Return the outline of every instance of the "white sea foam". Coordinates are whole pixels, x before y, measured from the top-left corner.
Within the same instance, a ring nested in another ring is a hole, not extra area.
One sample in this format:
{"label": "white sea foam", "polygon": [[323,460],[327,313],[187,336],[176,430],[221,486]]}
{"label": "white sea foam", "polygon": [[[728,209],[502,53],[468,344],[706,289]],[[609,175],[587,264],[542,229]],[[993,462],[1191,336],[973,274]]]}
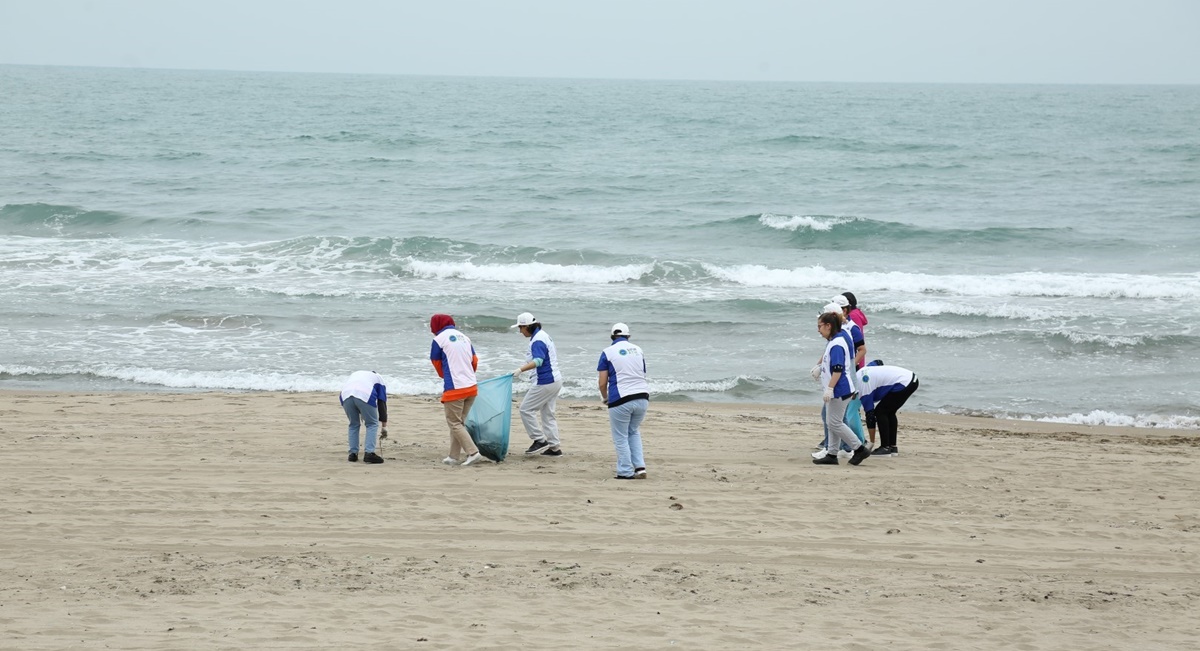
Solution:
{"label": "white sea foam", "polygon": [[[270,372],[242,371],[200,371],[169,369],[159,369],[131,366],[99,365],[91,367],[69,365],[42,368],[29,366],[0,366],[0,372],[15,377],[49,375],[73,375],[93,377],[175,389],[236,390],[298,392],[338,392],[346,379],[342,376],[309,376]],[[438,379],[422,381],[402,380],[384,375],[388,393],[399,395],[436,395],[442,390]]]}
{"label": "white sea foam", "polygon": [[954,274],[940,275],[900,272],[869,272],[833,271],[819,265],[786,269],[771,268],[761,265],[723,266],[704,264],[706,271],[715,278],[742,285],[756,287],[821,288],[833,285],[854,287],[859,296],[871,292],[899,291],[918,294],[929,293],[965,296],[998,297],[1066,297],[1194,299],[1200,298],[1200,273],[1155,275],[1111,274],[1086,274],[1031,272],[990,275],[970,275]]}
{"label": "white sea foam", "polygon": [[1011,331],[991,330],[975,331],[957,328],[941,328],[916,325],[892,324],[878,324],[870,327],[896,332],[921,336],[927,336],[951,339],[973,339],[1004,334]]}
{"label": "white sea foam", "polygon": [[[200,244],[173,240],[59,240],[16,237],[0,240],[0,258],[11,268],[19,267],[23,283],[58,284],[65,278],[120,287],[145,285],[147,281],[180,283],[206,287],[248,282],[251,288],[279,291],[279,285],[336,293],[351,280],[357,285],[364,279],[393,272],[395,261],[379,257],[348,261],[341,258],[350,244],[336,240],[318,240],[283,251],[262,252],[280,246],[280,242]],[[835,286],[853,287],[859,295],[890,292],[995,298],[1016,297],[1070,297],[1186,300],[1200,298],[1200,273],[1151,275],[1030,272],[990,275],[841,271],[819,265],[791,268],[775,268],[754,264],[726,266],[702,262],[701,267],[715,279],[747,288],[826,289]],[[418,260],[411,257],[400,264],[417,278],[440,280],[451,278],[509,283],[552,283],[588,286],[632,282],[655,272],[656,262],[612,266],[551,264],[540,262],[514,263],[479,263],[467,260]],[[937,305],[915,301],[887,304],[900,311],[923,314],[953,313],[1036,320],[1042,318],[1036,306],[993,306]],[[663,268],[692,266],[686,262],[662,262]],[[661,284],[672,285],[670,273]]]}
{"label": "white sea foam", "polygon": [[[701,392],[719,393],[732,390],[742,381],[763,381],[761,377],[740,375],[732,378],[710,381],[690,381],[656,380],[652,378],[649,382],[651,395],[664,395],[681,392]],[[562,397],[590,399],[595,398],[598,394],[594,384],[586,383],[573,385],[569,383],[564,385],[561,393]],[[514,385],[518,391],[527,387],[521,385]]]}
{"label": "white sea foam", "polygon": [[1057,328],[1047,329],[1035,329],[1031,326],[1024,329],[1007,329],[971,330],[960,328],[888,323],[873,325],[877,329],[921,336],[926,336],[950,339],[973,339],[997,336],[1029,336],[1039,338],[1062,336],[1075,345],[1096,344],[1117,348],[1141,345],[1154,338],[1150,335],[1122,335],[1082,332],[1074,330]]}
{"label": "white sea foam", "polygon": [[1146,428],[1186,429],[1200,429],[1200,417],[1177,415],[1164,416],[1155,414],[1148,414],[1129,415],[1100,410],[1094,410],[1086,414],[1076,413],[1067,416],[1057,417],[1043,417],[1021,416],[1021,420],[1066,424],[1104,426],[1116,426]]}
{"label": "white sea foam", "polygon": [[828,231],[838,225],[850,222],[854,219],[839,217],[820,217],[803,215],[799,216],[782,216],[766,213],[760,216],[758,220],[762,225],[774,229],[794,232],[799,230]]}
{"label": "white sea foam", "polygon": [[721,266],[705,263],[703,267],[710,275],[720,280],[750,287],[825,288],[837,283],[839,275],[818,266],[790,269],[774,269],[759,265]]}
{"label": "white sea foam", "polygon": [[1077,344],[1099,344],[1114,348],[1137,346],[1142,345],[1154,337],[1150,335],[1119,335],[1073,331],[1056,331],[1055,334],[1060,334],[1065,337],[1071,342]]}
{"label": "white sea foam", "polygon": [[476,264],[469,261],[447,262],[434,262],[410,259],[404,266],[417,277],[438,279],[457,278],[471,280],[516,283],[532,283],[547,282],[585,284],[606,284],[626,282],[640,278],[654,269],[653,263],[615,266],[579,265],[558,265],[535,262],[507,264]]}
{"label": "white sea foam", "polygon": [[[870,305],[871,309],[882,311],[894,311],[906,314],[929,316],[953,315],[966,316],[977,316],[994,318],[1029,320],[1033,321],[1055,319],[1061,319],[1062,315],[1048,309],[1036,306],[1017,305],[1006,303],[991,305],[973,305],[944,301],[934,301],[910,301],[890,302]],[[1091,316],[1076,311],[1071,316]]]}
{"label": "white sea foam", "polygon": [[651,393],[667,394],[682,392],[711,392],[718,393],[733,390],[742,380],[753,381],[762,379],[748,376],[738,376],[733,378],[711,381],[676,381],[666,380],[650,381]]}

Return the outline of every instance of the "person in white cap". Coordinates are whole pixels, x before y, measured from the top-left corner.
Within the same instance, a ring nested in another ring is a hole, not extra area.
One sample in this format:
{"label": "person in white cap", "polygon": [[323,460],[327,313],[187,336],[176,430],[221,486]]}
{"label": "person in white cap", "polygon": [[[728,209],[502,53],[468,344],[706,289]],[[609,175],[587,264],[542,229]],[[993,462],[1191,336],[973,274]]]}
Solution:
{"label": "person in white cap", "polygon": [[629,341],[631,329],[624,323],[617,323],[612,326],[610,333],[611,344],[601,354],[597,369],[600,396],[607,406],[612,436],[617,456],[617,470],[616,479],[645,479],[647,475],[645,465],[640,427],[647,413],[649,397],[645,359],[642,349]]}
{"label": "person in white cap", "polygon": [[839,307],[838,312],[843,318],[844,331],[851,337],[854,362],[854,370],[862,369],[865,364],[866,348],[864,332],[859,324],[849,316],[854,308],[847,297],[842,293],[831,298],[831,303]]}
{"label": "person in white cap", "polygon": [[538,320],[528,311],[517,316],[517,323],[509,327],[519,329],[522,335],[529,338],[529,351],[526,355],[526,361],[512,373],[515,378],[527,371],[537,369],[533,384],[526,394],[519,407],[519,413],[526,431],[532,442],[525,455],[562,456],[562,451],[555,411],[557,398],[562,388],[563,378],[558,363],[555,344]]}
{"label": "person in white cap", "polygon": [[[858,396],[857,375],[853,373],[848,373],[847,378],[850,382],[854,395],[847,408],[844,419],[845,424],[850,427],[861,443],[866,440],[862,425],[860,412],[861,404]],[[827,418],[827,407],[822,406],[822,418],[824,433],[822,442],[812,455],[814,459],[819,459],[828,454],[829,440],[829,432]],[[843,329],[837,334],[845,344],[847,350],[854,350],[854,345],[852,336],[846,326],[850,323],[847,319],[842,318]],[[843,310],[838,302],[831,302],[822,307],[822,314],[828,314],[843,315]],[[836,454],[840,458],[849,458],[852,453],[851,447],[843,442]],[[821,359],[811,372],[814,380],[821,384]]]}
{"label": "person in white cap", "polygon": [[[829,438],[828,445],[831,450],[843,443],[851,449],[850,465],[858,465],[872,454],[868,446],[859,440],[843,420],[849,405],[855,394],[855,385],[849,378],[855,374],[852,367],[852,355],[843,338],[839,336],[842,326],[841,318],[837,313],[825,312],[818,317],[818,332],[827,342],[820,369]],[[838,465],[838,455],[830,453],[813,459],[815,465]]]}

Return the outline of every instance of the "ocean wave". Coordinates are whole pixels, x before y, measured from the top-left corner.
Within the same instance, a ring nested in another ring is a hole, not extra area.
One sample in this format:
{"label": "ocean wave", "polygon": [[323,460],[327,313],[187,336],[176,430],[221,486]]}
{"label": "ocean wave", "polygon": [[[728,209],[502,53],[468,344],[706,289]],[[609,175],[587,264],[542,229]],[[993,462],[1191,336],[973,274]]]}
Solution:
{"label": "ocean wave", "polygon": [[[77,240],[0,238],[0,267],[19,268],[25,281],[44,275],[60,279],[65,272],[106,281],[120,276],[144,282],[146,278],[202,280],[225,276],[256,282],[300,281],[319,294],[329,286],[348,283],[361,288],[365,278],[402,276],[433,280],[457,279],[506,283],[557,283],[583,286],[613,284],[679,288],[708,287],[807,289],[823,293],[834,287],[851,287],[861,296],[876,292],[899,292],[947,297],[1060,297],[1194,300],[1200,297],[1200,272],[1153,275],[1033,272],[1002,274],[932,274],[892,271],[867,272],[830,269],[820,265],[778,269],[759,264],[723,265],[693,260],[652,260],[639,256],[615,257],[594,249],[558,250],[481,244],[444,238],[338,237],[308,236],[284,240],[253,242],[195,242],[144,237],[134,239],[94,238]],[[1037,306],[1008,307],[1003,304],[981,307],[915,301],[880,305],[884,309],[931,315],[942,313],[1041,320]],[[32,220],[51,218],[57,207],[32,209]],[[92,218],[107,224],[124,217],[106,212]],[[9,209],[10,218],[25,213]]]}
{"label": "ocean wave", "polygon": [[[148,386],[175,389],[302,392],[339,392],[345,380],[345,376],[308,376],[269,372],[241,371],[207,371],[102,365],[91,367],[68,365],[58,367],[0,366],[0,379],[21,378],[29,379],[75,377],[81,380],[93,379],[112,380]],[[393,378],[384,374],[389,395],[438,395],[442,389],[437,379],[417,382]]]}
{"label": "ocean wave", "polygon": [[195,330],[230,330],[253,329],[263,326],[264,322],[262,318],[250,315],[232,314],[206,314],[183,311],[174,311],[153,316],[152,321],[167,326]]}
{"label": "ocean wave", "polygon": [[[10,204],[0,207],[0,234],[26,237],[87,239],[114,238],[130,235],[146,237],[148,233],[161,232],[201,231],[211,226],[212,221],[195,217],[182,218],[170,217],[142,217],[109,210],[94,210],[72,206],[38,203],[28,204]],[[198,214],[215,214],[207,211]]]}
{"label": "ocean wave", "polygon": [[[709,381],[688,380],[650,379],[649,386],[651,397],[685,393],[730,393],[737,394],[757,390],[766,379],[756,376],[741,375],[734,377]],[[562,398],[591,399],[597,395],[595,385],[587,382],[573,385],[565,385],[561,392]]]}
{"label": "ocean wave", "polygon": [[[992,226],[972,229],[924,227],[898,222],[843,215],[781,215],[770,212],[710,223],[715,228],[733,226],[741,230],[747,230],[752,227],[787,233],[787,243],[800,248],[821,248],[886,246],[888,251],[918,249],[925,250],[941,246],[980,246],[1019,245],[1022,250],[1041,247],[1059,246],[1068,241],[1078,246],[1082,240],[1080,236],[1070,228]],[[1094,248],[1121,245],[1121,240],[1090,240],[1087,245]]]}
{"label": "ocean wave", "polygon": [[976,331],[958,328],[936,327],[916,325],[896,324],[877,324],[870,327],[876,329],[914,335],[950,339],[975,339],[1011,333],[1015,331],[995,330]]}
{"label": "ocean wave", "polygon": [[559,265],[536,262],[504,264],[477,264],[469,261],[459,262],[431,262],[411,259],[403,265],[416,277],[435,279],[459,278],[469,280],[518,283],[535,283],[544,282],[586,284],[608,284],[634,281],[654,270],[654,264],[637,264],[608,267],[593,265]]}
{"label": "ocean wave", "polygon": [[1026,416],[1019,416],[1019,420],[1078,425],[1113,426],[1144,428],[1189,429],[1200,429],[1200,417],[1177,415],[1142,414],[1130,415],[1100,410],[1094,410],[1086,414],[1076,413],[1065,416],[1040,417]]}
{"label": "ocean wave", "polygon": [[758,222],[767,228],[794,232],[800,230],[823,231],[831,231],[835,226],[851,222],[855,219],[850,217],[820,216],[815,215],[781,216],[768,213],[764,213],[758,217]]}
{"label": "ocean wave", "polygon": [[1086,345],[1096,344],[1111,348],[1136,347],[1159,341],[1163,342],[1178,343],[1183,337],[1164,335],[1122,335],[1099,333],[1091,333],[1072,330],[1048,332],[1051,336],[1064,338],[1073,344]]}
{"label": "ocean wave", "polygon": [[1060,339],[1079,346],[1101,346],[1114,349],[1143,347],[1148,345],[1159,344],[1174,348],[1193,342],[1193,338],[1186,335],[1152,334],[1137,334],[1131,335],[1089,332],[1062,328],[1034,328],[973,330],[961,328],[905,324],[886,323],[872,326],[880,330],[947,339],[961,339],[966,340],[993,337],[1019,337],[1031,339]]}
{"label": "ocean wave", "polygon": [[315,136],[310,134],[295,135],[292,139],[297,141],[308,142],[319,140],[332,143],[367,143],[382,147],[402,149],[416,147],[434,142],[432,138],[416,135],[412,135],[393,137],[381,136],[374,133],[342,130],[335,133],[320,134]]}
{"label": "ocean wave", "polygon": [[454,316],[457,325],[471,332],[498,332],[502,333],[515,331],[510,326],[515,323],[515,316],[506,317],[502,317],[487,315],[471,315]]}
{"label": "ocean wave", "polygon": [[921,142],[871,141],[855,138],[802,134],[788,134],[788,135],[758,140],[754,145],[783,148],[814,149],[860,153],[907,153],[937,151],[951,151],[959,149],[958,145],[941,143]]}
{"label": "ocean wave", "polygon": [[[249,370],[232,370],[210,371],[154,368],[100,364],[95,366],[68,365],[41,367],[22,365],[0,365],[0,379],[25,379],[30,380],[74,377],[82,382],[90,379],[111,380],[153,387],[173,389],[302,392],[338,392],[346,378],[340,375],[313,376]],[[735,395],[747,395],[757,390],[765,380],[755,376],[740,375],[735,377],[709,381],[658,379],[650,381],[651,396],[663,396],[682,393],[731,393]],[[438,378],[429,378],[416,381],[392,377],[384,373],[388,394],[422,396],[440,395],[442,388]],[[562,398],[591,399],[596,398],[596,388],[593,382],[568,382],[561,391]],[[529,388],[529,382],[525,379],[514,384],[518,392]]]}
{"label": "ocean wave", "polygon": [[1009,274],[981,275],[946,274],[940,275],[900,272],[862,272],[831,270],[819,265],[795,268],[771,268],[761,265],[720,266],[704,263],[704,267],[712,276],[732,283],[753,287],[767,287],[817,289],[833,285],[853,287],[860,296],[872,291],[898,291],[919,294],[936,294],[993,297],[1044,297],[1194,299],[1200,298],[1200,273],[1154,275],[1026,272]]}
{"label": "ocean wave", "polygon": [[[1035,321],[1062,319],[1062,315],[1043,307],[1035,306],[1015,305],[1007,303],[981,306],[943,301],[904,301],[882,303],[870,306],[863,305],[864,309],[883,312],[890,311],[913,315],[930,316],[951,315]],[[1073,311],[1072,316],[1091,316],[1093,315]]]}
{"label": "ocean wave", "polygon": [[711,381],[651,380],[650,385],[652,394],[697,393],[719,393],[736,392],[758,388],[766,379],[754,376],[739,375],[735,377]]}
{"label": "ocean wave", "polygon": [[30,204],[7,204],[0,208],[0,226],[7,234],[33,236],[43,235],[63,236],[69,234],[77,237],[111,235],[121,223],[130,222],[130,217],[118,212],[99,210],[89,210],[71,206],[40,203]]}
{"label": "ocean wave", "polygon": [[161,161],[172,161],[205,158],[209,157],[208,153],[196,151],[187,151],[169,150],[154,154],[153,159]]}
{"label": "ocean wave", "polygon": [[933,413],[982,418],[988,418],[1073,425],[1171,429],[1200,429],[1200,417],[1181,414],[1168,415],[1156,414],[1125,414],[1103,410],[1093,410],[1085,414],[1078,412],[1063,416],[1039,416],[1027,414],[1017,414],[999,410],[995,411],[964,408],[946,408],[933,409]]}

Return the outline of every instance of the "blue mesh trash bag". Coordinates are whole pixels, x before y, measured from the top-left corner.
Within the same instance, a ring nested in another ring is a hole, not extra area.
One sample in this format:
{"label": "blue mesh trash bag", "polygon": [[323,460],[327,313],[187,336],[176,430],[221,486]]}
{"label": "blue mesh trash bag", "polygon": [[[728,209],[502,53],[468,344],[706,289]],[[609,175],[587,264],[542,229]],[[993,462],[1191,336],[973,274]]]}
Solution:
{"label": "blue mesh trash bag", "polygon": [[507,455],[511,425],[512,397],[512,375],[505,375],[478,383],[478,393],[465,422],[466,429],[474,442],[484,456],[496,462],[502,461]]}

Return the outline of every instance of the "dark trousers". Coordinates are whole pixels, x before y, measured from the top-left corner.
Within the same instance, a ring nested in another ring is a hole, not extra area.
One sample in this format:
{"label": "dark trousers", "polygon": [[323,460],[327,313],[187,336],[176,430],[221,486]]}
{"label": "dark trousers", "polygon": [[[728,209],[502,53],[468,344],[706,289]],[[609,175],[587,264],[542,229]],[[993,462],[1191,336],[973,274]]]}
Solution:
{"label": "dark trousers", "polygon": [[877,428],[880,435],[880,445],[884,447],[893,447],[897,445],[897,436],[898,424],[897,413],[907,400],[919,387],[919,382],[915,375],[913,379],[904,389],[887,394],[878,402],[875,408],[875,415],[877,422]]}

